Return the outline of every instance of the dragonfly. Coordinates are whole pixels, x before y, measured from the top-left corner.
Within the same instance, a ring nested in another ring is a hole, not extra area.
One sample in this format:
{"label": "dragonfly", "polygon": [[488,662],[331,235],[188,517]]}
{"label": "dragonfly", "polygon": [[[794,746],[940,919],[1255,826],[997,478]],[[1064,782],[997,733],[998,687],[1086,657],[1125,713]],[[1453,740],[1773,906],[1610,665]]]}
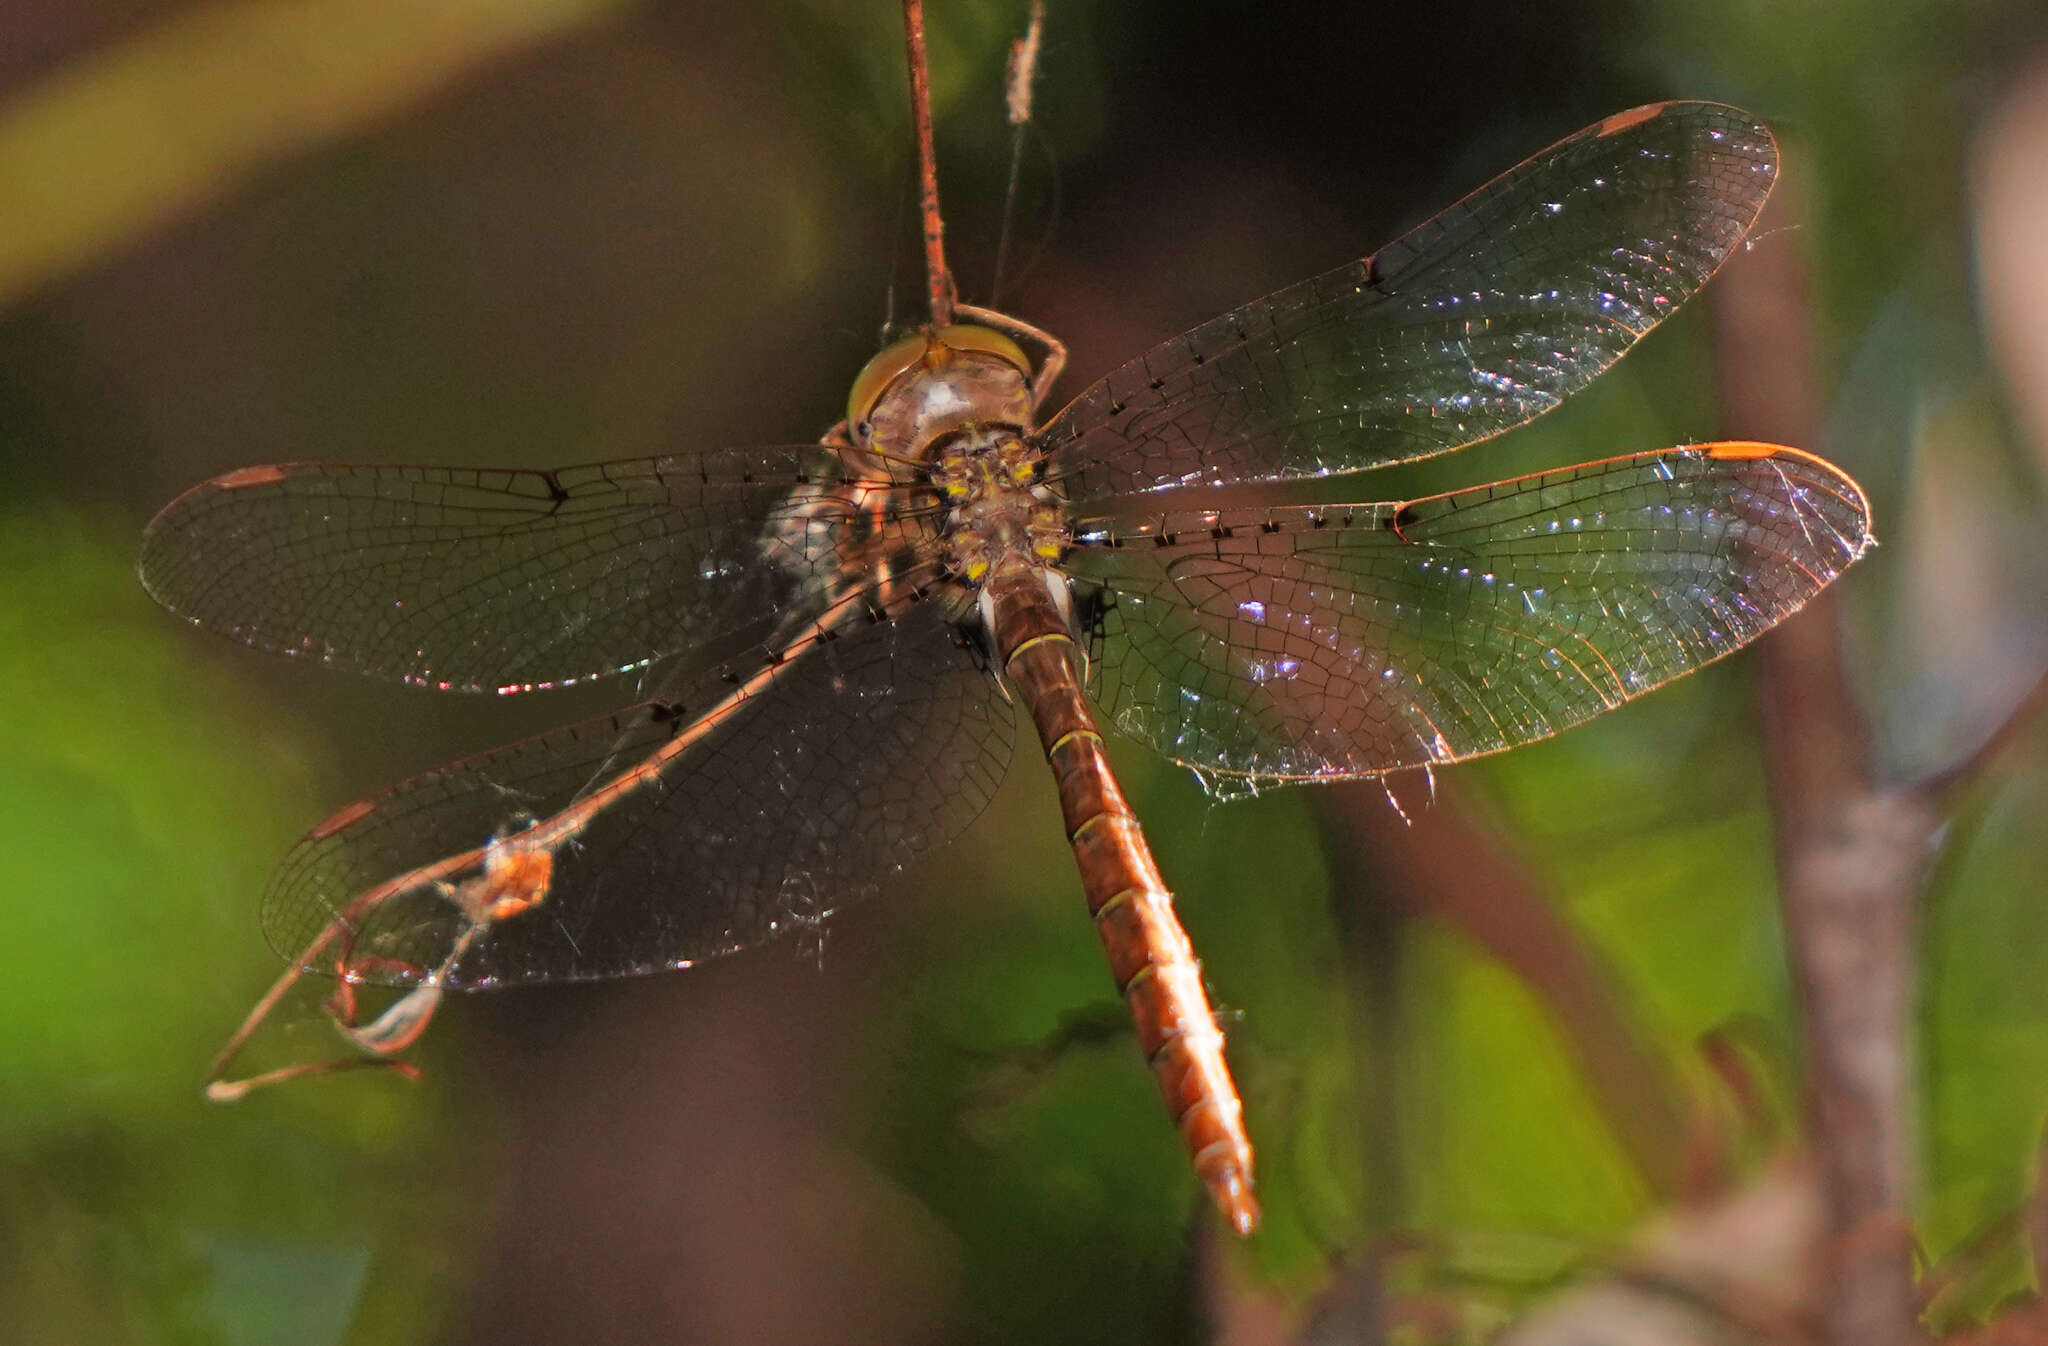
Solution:
{"label": "dragonfly", "polygon": [[[1552,736],[1740,648],[1801,607],[1871,546],[1870,507],[1854,480],[1811,452],[1770,444],[1721,441],[1637,452],[1415,499],[1310,505],[1238,503],[1247,489],[1416,461],[1486,441],[1558,406],[1664,320],[1742,245],[1775,181],[1779,155],[1766,127],[1728,105],[1677,101],[1620,112],[1548,147],[1380,250],[1210,320],[1133,358],[1046,415],[1066,348],[1021,318],[953,301],[942,261],[931,269],[932,321],[887,344],[854,379],[843,419],[811,445],[695,451],[547,470],[311,463],[245,467],[190,488],[146,528],[140,579],[172,613],[260,649],[388,681],[456,693],[513,696],[609,678],[637,689],[630,707],[427,771],[336,811],[290,850],[261,898],[262,926],[288,966],[213,1063],[208,1092],[223,1101],[288,1078],[362,1066],[398,1067],[449,991],[651,974],[812,929],[970,826],[1010,769],[1020,707],[1050,767],[1088,910],[1193,1170],[1238,1233],[1258,1225],[1252,1146],[1198,958],[1105,746],[1113,732],[1217,781],[1250,785],[1347,780],[1441,767]],[[344,1056],[228,1079],[249,1037],[307,973],[334,978],[325,1009],[348,1043]],[[927,104],[920,127],[929,253],[939,254]],[[374,1017],[357,1004],[362,987],[390,988]]]}

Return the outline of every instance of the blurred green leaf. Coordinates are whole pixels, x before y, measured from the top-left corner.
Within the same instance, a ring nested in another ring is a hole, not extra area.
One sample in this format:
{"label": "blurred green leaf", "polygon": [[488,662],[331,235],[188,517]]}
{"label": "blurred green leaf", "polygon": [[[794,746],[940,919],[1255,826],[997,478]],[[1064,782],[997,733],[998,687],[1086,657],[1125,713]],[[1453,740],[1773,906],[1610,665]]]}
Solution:
{"label": "blurred green leaf", "polygon": [[374,124],[521,47],[623,8],[626,0],[214,0],[176,13],[12,96],[0,112],[0,216],[10,223],[0,242],[0,304],[95,260],[165,221],[228,192],[264,165]]}

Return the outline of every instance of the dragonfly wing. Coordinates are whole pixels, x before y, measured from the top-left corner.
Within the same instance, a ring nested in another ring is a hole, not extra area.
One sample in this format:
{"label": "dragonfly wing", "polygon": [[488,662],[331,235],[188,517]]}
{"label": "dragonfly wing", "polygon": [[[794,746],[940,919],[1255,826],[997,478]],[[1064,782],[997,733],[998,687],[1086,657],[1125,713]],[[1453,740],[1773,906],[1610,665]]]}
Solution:
{"label": "dragonfly wing", "polygon": [[1085,523],[1064,568],[1080,582],[1099,584],[1096,649],[1102,710],[1115,727],[1204,772],[1283,780],[1353,777],[1483,755],[1557,733],[1734,650],[1801,606],[1870,545],[1868,507],[1857,484],[1818,457],[1768,445],[1717,444],[1618,458],[1399,504],[1185,513],[1141,525]]}
{"label": "dragonfly wing", "polygon": [[[418,776],[342,811],[304,838],[282,864],[263,900],[263,923],[274,948],[297,960],[326,926],[346,911],[352,964],[365,980],[410,983],[446,958],[465,928],[448,892],[476,876],[476,862],[431,870],[446,855],[479,849],[492,835],[552,836],[552,880],[538,906],[495,924],[460,957],[447,982],[467,986],[622,976],[676,967],[810,926],[964,828],[988,802],[1008,766],[1014,717],[975,651],[935,602],[917,602],[895,618],[860,610],[770,662],[690,680],[676,695],[510,745]],[[333,972],[333,950],[307,961],[310,970]],[[639,789],[615,788],[636,767],[647,774]],[[610,797],[573,830],[561,821]],[[383,887],[387,895],[365,906],[360,896]]]}
{"label": "dragonfly wing", "polygon": [[1735,108],[1698,102],[1661,104],[1617,114],[1533,156],[1374,255],[1270,295],[1161,344],[1084,390],[1038,437],[1049,452],[1048,470],[1075,503],[1176,486],[1263,481],[1347,472],[1435,455],[1500,433],[1541,414],[1601,373],[1707,280],[1749,230],[1775,180],[1778,153],[1768,130]]}
{"label": "dragonfly wing", "polygon": [[[548,471],[308,464],[242,469],[194,487],[164,509],[146,530],[138,571],[153,596],[193,622],[267,651],[318,660],[347,670],[442,689],[507,692],[562,685],[632,670],[788,606],[802,588],[804,567],[787,547],[772,558],[762,538],[772,521],[797,515],[792,490],[847,475],[828,451],[808,446],[643,459]],[[829,566],[828,547],[815,546],[799,561]],[[793,527],[826,532],[829,522],[797,519]]]}

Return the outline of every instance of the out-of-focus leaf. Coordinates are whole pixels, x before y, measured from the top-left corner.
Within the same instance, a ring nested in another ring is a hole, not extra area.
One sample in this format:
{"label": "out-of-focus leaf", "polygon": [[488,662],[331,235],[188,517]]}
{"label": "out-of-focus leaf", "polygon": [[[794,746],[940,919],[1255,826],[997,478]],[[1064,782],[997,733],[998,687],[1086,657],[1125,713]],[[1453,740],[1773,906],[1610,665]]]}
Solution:
{"label": "out-of-focus leaf", "polygon": [[[0,523],[0,682],[9,688],[0,716],[0,892],[0,1091],[9,1099],[0,1132],[41,1129],[74,1112],[105,1118],[195,1098],[199,1070],[219,1029],[223,971],[253,949],[246,933],[262,874],[250,866],[252,834],[271,841],[290,835],[293,799],[259,783],[290,778],[278,738],[220,708],[209,713],[186,665],[172,654],[174,632],[135,585],[125,537],[60,516],[11,516]],[[136,1052],[137,1033],[151,1035],[155,1050]],[[238,968],[227,984],[249,984]]]}
{"label": "out-of-focus leaf", "polygon": [[337,1247],[281,1238],[250,1239],[219,1236],[201,1240],[197,1250],[209,1273],[203,1313],[227,1346],[259,1346],[284,1341],[310,1346],[341,1341],[368,1269],[368,1253],[361,1247]]}
{"label": "out-of-focus leaf", "polygon": [[226,1111],[204,1104],[198,1090],[207,1057],[275,970],[254,930],[254,904],[269,857],[314,810],[296,746],[276,717],[181,653],[191,647],[134,583],[130,531],[49,509],[0,517],[0,726],[0,1054],[0,1266],[10,1340],[84,1343],[147,1340],[214,1342],[339,1339],[366,1294],[403,1321],[439,1292],[439,1259],[379,1263],[379,1251],[449,1217],[468,1185],[460,1179],[424,1182],[438,1134],[422,1094],[390,1089],[309,1091]]}
{"label": "out-of-focus leaf", "polygon": [[2042,978],[2043,949],[2048,949],[2048,912],[2041,901],[2048,882],[2041,844],[2043,816],[2048,816],[2048,775],[2036,764],[2006,786],[1989,806],[1945,871],[1928,919],[1924,1118],[1927,1178],[1920,1215],[1923,1243],[1937,1260],[1975,1230],[2011,1210],[2038,1177],[2031,1172],[2042,1127],[2042,1079],[2048,1079],[2048,986]]}
{"label": "out-of-focus leaf", "polygon": [[623,0],[224,0],[178,12],[107,50],[87,56],[15,95],[0,116],[0,304],[95,260],[152,227],[224,193],[268,162],[373,124],[523,45],[624,7]]}

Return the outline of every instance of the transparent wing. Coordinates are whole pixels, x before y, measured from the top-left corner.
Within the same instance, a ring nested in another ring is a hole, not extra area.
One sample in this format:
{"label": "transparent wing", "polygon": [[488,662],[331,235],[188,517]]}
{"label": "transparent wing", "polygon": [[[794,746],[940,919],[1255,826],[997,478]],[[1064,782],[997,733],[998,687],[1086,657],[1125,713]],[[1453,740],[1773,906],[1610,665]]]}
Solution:
{"label": "transparent wing", "polygon": [[1200,771],[1279,779],[1351,777],[1478,756],[1557,733],[1734,650],[1800,607],[1870,545],[1868,506],[1855,482],[1815,456],[1769,445],[1719,444],[1624,457],[1398,504],[1176,514],[1143,526],[1090,522],[1063,567],[1079,581],[1102,585],[1095,646],[1101,709],[1119,730]]}
{"label": "transparent wing", "polygon": [[1048,471],[1076,503],[1168,487],[1270,480],[1355,471],[1448,451],[1522,424],[1589,382],[1703,284],[1746,234],[1774,183],[1778,153],[1768,130],[1735,108],[1705,103],[1669,103],[1617,114],[1548,148],[1370,257],[1277,292],[1152,349],[1085,390],[1038,437],[1050,451]]}
{"label": "transparent wing", "polygon": [[[833,568],[832,520],[806,516],[791,493],[849,475],[834,456],[816,445],[664,457],[544,471],[321,464],[245,468],[194,487],[165,508],[146,530],[139,566],[142,583],[164,606],[202,626],[271,652],[314,659],[354,672],[441,689],[508,692],[566,684],[635,669],[790,605],[810,568]],[[819,540],[771,549],[763,537],[777,519]]]}
{"label": "transparent wing", "polygon": [[[1014,717],[991,676],[936,602],[918,602],[893,619],[862,608],[825,636],[729,675],[708,674],[668,697],[424,773],[335,814],[291,851],[264,896],[263,925],[275,949],[295,960],[339,913],[348,912],[351,966],[367,981],[411,983],[448,957],[464,926],[447,892],[476,876],[475,852],[495,835],[555,832],[552,882],[539,906],[491,925],[446,975],[451,986],[581,979],[647,973],[738,949],[817,921],[964,828],[988,802],[1008,766]],[[594,803],[584,826],[567,830],[559,821]],[[635,769],[650,773],[637,790],[615,788]],[[435,861],[466,851],[472,860],[434,872]],[[387,892],[372,904],[359,899],[380,886]]]}

